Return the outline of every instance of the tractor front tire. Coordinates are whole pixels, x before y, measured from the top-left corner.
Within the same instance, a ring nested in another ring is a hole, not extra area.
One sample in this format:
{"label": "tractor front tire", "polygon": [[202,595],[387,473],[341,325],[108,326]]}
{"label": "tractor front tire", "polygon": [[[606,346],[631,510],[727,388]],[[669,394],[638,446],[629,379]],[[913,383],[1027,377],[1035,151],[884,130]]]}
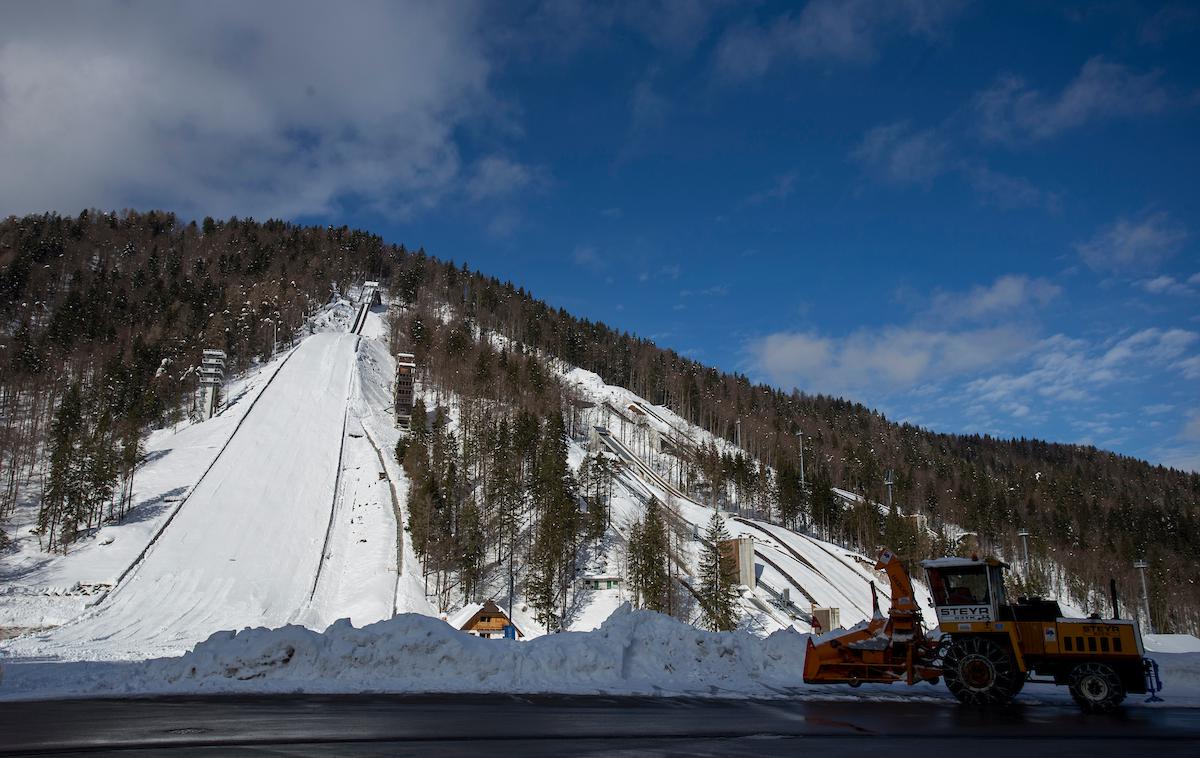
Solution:
{"label": "tractor front tire", "polygon": [[1072,670],[1069,679],[1069,688],[1074,701],[1087,713],[1106,713],[1115,710],[1125,698],[1126,692],[1123,683],[1114,669],[1103,663],[1082,663]]}
{"label": "tractor front tire", "polygon": [[1008,705],[1023,685],[1024,676],[1018,669],[1012,654],[1007,648],[986,637],[969,637],[952,641],[947,648],[942,667],[943,676],[949,689],[962,704],[981,707]]}

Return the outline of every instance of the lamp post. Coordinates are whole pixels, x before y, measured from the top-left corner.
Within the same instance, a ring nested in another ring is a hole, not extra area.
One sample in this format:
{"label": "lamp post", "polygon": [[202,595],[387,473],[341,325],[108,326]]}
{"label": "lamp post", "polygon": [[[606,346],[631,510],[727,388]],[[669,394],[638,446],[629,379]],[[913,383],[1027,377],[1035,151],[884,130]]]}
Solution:
{"label": "lamp post", "polygon": [[1028,539],[1032,534],[1027,530],[1022,529],[1017,535],[1022,538],[1024,560],[1023,565],[1025,582],[1028,583],[1030,578],[1030,570],[1028,544]]}
{"label": "lamp post", "polygon": [[264,323],[269,323],[272,327],[272,344],[270,353],[270,357],[275,356],[277,341],[277,322],[273,319],[268,317],[263,319]]}
{"label": "lamp post", "polygon": [[1139,570],[1142,584],[1143,594],[1144,611],[1146,615],[1146,629],[1148,634],[1154,634],[1151,619],[1148,591],[1145,574],[1145,569],[1149,567],[1148,561],[1143,560],[1134,561],[1133,567]]}
{"label": "lamp post", "polygon": [[798,435],[800,446],[800,479],[801,489],[803,490],[805,483],[804,454],[804,433],[799,430]]}
{"label": "lamp post", "polygon": [[[810,516],[811,514],[811,503],[808,503],[806,495],[804,458],[804,434],[801,429],[797,434],[799,442],[799,460],[800,490],[801,506],[808,505],[808,510]],[[810,520],[801,512],[802,524]]]}

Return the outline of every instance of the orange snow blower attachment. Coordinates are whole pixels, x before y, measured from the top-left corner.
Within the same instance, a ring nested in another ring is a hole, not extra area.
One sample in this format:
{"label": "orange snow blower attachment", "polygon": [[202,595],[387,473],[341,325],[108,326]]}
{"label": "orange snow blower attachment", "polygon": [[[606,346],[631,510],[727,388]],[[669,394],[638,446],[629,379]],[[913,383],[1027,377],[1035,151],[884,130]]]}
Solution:
{"label": "orange snow blower attachment", "polygon": [[941,671],[933,666],[938,642],[927,640],[920,609],[914,599],[910,577],[899,559],[887,549],[881,552],[874,569],[886,571],[891,587],[892,606],[887,617],[881,614],[875,589],[872,582],[873,618],[849,630],[827,632],[816,645],[809,639],[804,666],[804,682],[809,683],[847,683],[855,685],[865,682],[892,683],[902,681],[911,684],[922,680],[937,683]]}

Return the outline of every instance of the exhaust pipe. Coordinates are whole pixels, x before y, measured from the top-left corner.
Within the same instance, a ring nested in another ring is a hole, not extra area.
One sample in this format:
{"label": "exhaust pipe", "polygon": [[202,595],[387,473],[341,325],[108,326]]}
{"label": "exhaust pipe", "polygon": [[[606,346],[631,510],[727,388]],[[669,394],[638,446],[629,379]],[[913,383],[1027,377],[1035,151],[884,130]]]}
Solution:
{"label": "exhaust pipe", "polygon": [[1110,588],[1113,610],[1113,619],[1120,619],[1118,598],[1116,578],[1110,578]]}

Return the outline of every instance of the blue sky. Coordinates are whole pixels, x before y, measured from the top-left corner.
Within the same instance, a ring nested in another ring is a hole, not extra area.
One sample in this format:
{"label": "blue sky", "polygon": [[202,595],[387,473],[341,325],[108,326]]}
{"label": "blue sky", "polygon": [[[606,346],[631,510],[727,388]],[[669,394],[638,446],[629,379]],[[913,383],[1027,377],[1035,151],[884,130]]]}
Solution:
{"label": "blue sky", "polygon": [[138,2],[11,5],[0,44],[0,213],[155,206],[194,216],[250,215],[359,226],[512,281],[558,306],[646,336],[704,362],[782,386],[844,396],[933,429],[1089,443],[1181,468],[1200,469],[1200,8],[1189,3],[975,3],[932,0],[783,3],[680,2],[615,4],[572,2],[307,5],[216,3],[202,7]]}

